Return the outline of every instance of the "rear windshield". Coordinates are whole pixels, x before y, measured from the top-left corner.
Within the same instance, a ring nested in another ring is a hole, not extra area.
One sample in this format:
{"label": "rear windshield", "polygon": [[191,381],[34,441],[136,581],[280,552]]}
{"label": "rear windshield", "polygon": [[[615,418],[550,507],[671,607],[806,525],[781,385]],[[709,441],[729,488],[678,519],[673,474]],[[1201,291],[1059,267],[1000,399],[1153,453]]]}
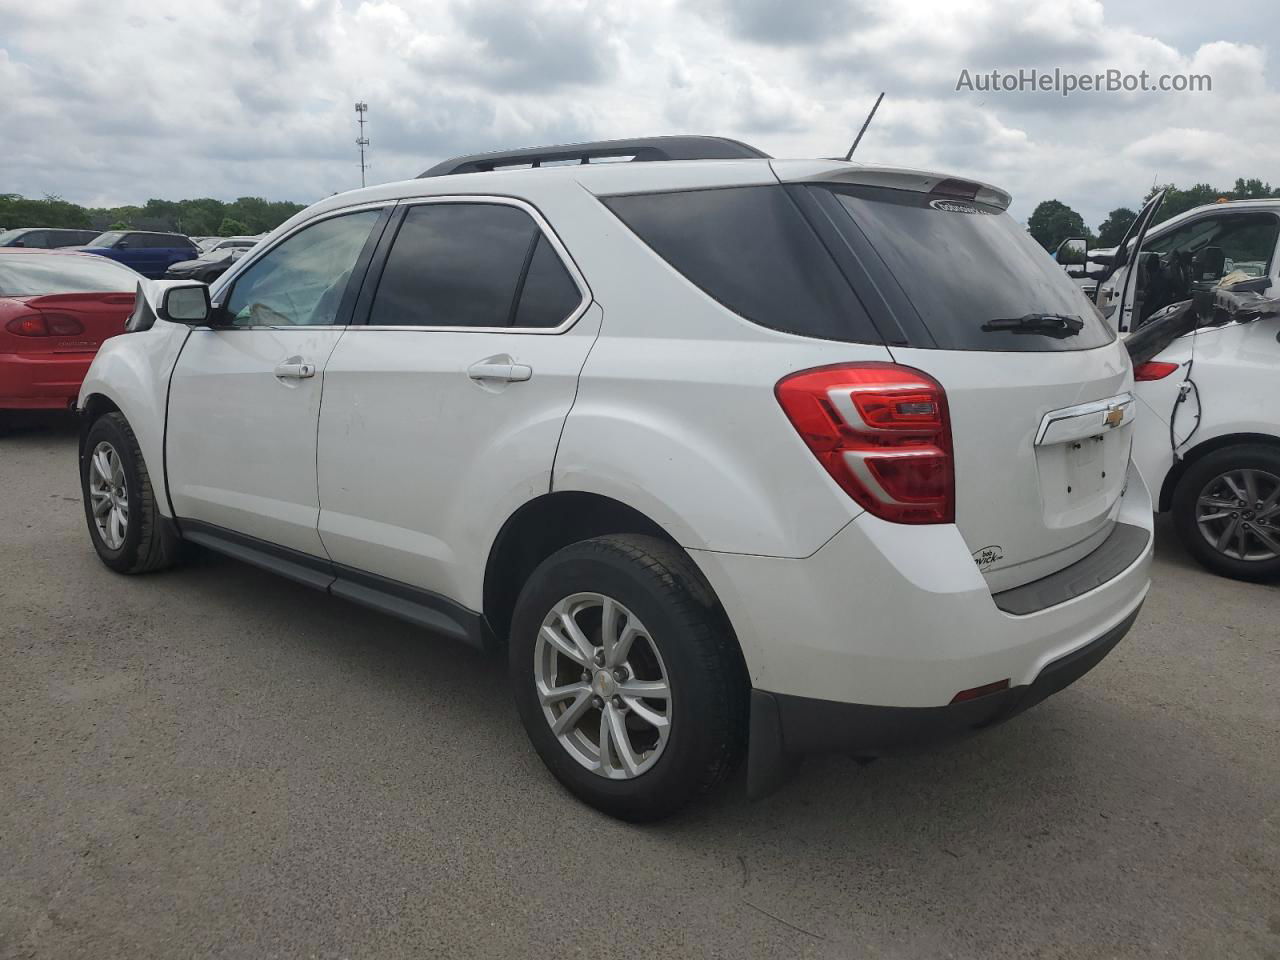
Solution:
{"label": "rear windshield", "polygon": [[112,292],[134,292],[140,276],[132,270],[106,258],[88,255],[36,254],[20,255],[0,255],[0,297],[35,296],[64,293]]}
{"label": "rear windshield", "polygon": [[939,348],[996,351],[1049,351],[1089,349],[1113,341],[1114,335],[1079,287],[1019,223],[1001,209],[973,201],[947,199],[916,192],[874,187],[826,186],[810,188],[832,192],[849,218],[835,218],[834,227],[848,234],[852,246],[864,236],[906,296]]}

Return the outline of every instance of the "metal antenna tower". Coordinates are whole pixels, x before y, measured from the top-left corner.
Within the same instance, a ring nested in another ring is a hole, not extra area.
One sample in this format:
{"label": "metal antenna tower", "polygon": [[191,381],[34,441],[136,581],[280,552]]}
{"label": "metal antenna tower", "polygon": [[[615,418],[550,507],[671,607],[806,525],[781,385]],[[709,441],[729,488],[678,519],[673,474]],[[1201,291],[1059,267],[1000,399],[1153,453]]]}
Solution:
{"label": "metal antenna tower", "polygon": [[361,182],[362,189],[366,184],[366,174],[367,166],[365,158],[365,148],[371,143],[364,133],[364,129],[368,107],[366,102],[361,101],[355,103],[354,107],[358,117],[359,135],[356,142],[360,150],[360,160]]}

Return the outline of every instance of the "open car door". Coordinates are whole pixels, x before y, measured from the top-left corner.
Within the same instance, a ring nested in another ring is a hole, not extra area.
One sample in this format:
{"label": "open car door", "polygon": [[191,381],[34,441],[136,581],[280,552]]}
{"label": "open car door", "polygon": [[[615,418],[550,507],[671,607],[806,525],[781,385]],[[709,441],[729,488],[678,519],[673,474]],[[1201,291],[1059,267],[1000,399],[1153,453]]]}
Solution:
{"label": "open car door", "polygon": [[1137,266],[1145,236],[1166,194],[1166,190],[1160,190],[1146,203],[1116,248],[1112,261],[1105,275],[1098,280],[1098,288],[1101,292],[1104,283],[1120,270],[1124,271],[1120,283],[1120,296],[1114,310],[1103,314],[1122,337],[1131,331],[1135,318],[1135,305],[1138,293]]}

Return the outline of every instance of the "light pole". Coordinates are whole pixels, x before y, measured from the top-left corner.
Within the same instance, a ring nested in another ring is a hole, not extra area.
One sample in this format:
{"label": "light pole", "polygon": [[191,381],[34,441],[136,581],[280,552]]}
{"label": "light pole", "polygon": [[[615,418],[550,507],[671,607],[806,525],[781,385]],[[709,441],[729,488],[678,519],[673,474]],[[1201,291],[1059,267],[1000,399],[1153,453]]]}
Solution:
{"label": "light pole", "polygon": [[360,160],[361,182],[362,189],[366,184],[366,176],[365,147],[369,145],[369,140],[364,134],[365,116],[368,110],[368,105],[365,101],[355,102],[354,107],[358,117],[359,135],[356,142],[360,150]]}

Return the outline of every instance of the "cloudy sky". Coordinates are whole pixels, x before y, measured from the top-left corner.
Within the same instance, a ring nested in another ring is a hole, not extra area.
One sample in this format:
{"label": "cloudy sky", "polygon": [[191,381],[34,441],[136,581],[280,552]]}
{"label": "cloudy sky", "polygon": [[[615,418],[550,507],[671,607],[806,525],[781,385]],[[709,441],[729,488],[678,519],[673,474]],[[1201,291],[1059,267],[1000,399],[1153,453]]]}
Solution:
{"label": "cloudy sky", "polygon": [[[669,133],[715,133],[746,140],[779,157],[843,154],[879,90],[888,95],[858,154],[862,161],[929,168],[985,179],[1011,190],[1020,219],[1039,201],[1053,196],[1076,207],[1094,227],[1113,206],[1136,205],[1154,179],[1185,184],[1254,175],[1280,184],[1280,22],[1271,0],[1240,0],[1218,9],[1202,2],[1103,0],[680,0],[204,0],[198,3],[115,0],[0,0],[0,192],[51,193],[92,206],[137,203],[149,198],[261,196],[305,202],[359,185],[353,100],[369,102],[371,181],[405,179],[448,155],[514,146]],[[957,93],[959,73],[1019,69],[1211,74],[1212,93]]]}

